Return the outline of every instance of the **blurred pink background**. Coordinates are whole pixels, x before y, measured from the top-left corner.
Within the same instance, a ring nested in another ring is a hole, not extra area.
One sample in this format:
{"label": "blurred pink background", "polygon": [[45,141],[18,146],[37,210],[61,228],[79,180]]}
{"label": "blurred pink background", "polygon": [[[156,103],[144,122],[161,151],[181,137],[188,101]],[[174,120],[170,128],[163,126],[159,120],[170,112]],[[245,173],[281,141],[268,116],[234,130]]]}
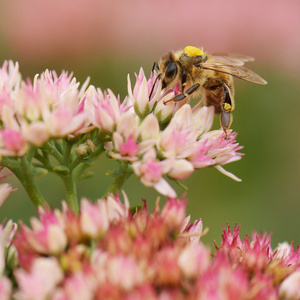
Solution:
{"label": "blurred pink background", "polygon": [[207,51],[215,51],[238,52],[254,56],[259,60],[296,70],[300,67],[299,55],[300,51],[300,0],[249,0],[203,1],[191,0],[186,2],[175,0],[158,1],[132,0],[127,1],[67,0],[63,1],[59,0],[48,1],[32,0],[23,1],[11,0],[1,1],[0,22],[0,30],[3,41],[15,57],[30,61],[38,61],[51,57],[57,57],[71,59],[81,59],[85,56],[90,56],[102,54],[112,54],[118,56],[141,56],[150,55],[154,58],[166,51],[183,47],[187,45],[203,46]]}

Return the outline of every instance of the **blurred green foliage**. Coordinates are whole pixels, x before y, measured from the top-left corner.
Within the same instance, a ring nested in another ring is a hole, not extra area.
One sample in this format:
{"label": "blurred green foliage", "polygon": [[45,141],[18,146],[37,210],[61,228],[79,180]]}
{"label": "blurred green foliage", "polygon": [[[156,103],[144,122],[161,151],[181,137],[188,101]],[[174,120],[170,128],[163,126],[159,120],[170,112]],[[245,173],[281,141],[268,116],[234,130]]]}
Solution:
{"label": "blurred green foliage", "polygon": [[[295,77],[281,70],[252,64],[251,68],[268,81],[268,86],[260,86],[235,79],[236,91],[236,106],[232,128],[238,133],[237,141],[245,148],[241,151],[246,154],[241,160],[224,167],[244,180],[240,183],[226,177],[213,168],[208,168],[196,171],[185,183],[189,189],[186,194],[189,201],[187,209],[193,220],[201,218],[205,227],[209,227],[209,233],[202,239],[213,248],[213,241],[220,243],[222,230],[220,226],[229,223],[232,228],[236,223],[241,225],[241,236],[256,231],[273,233],[272,243],[274,247],[279,242],[294,240],[297,246],[300,242],[300,235],[297,231],[300,227],[300,185],[299,178],[300,160],[299,156],[300,136],[298,131],[300,106],[299,95],[299,85]],[[59,61],[44,61],[44,65],[19,61],[22,77],[33,77],[35,73],[41,73],[45,68],[54,69],[59,73],[63,69],[74,72],[74,76],[82,83],[87,76],[91,76],[91,84],[104,90],[110,88],[123,99],[127,94],[127,74],[130,73],[132,84],[135,82],[134,73],[139,71],[141,65],[149,75],[152,65],[152,58],[122,57],[95,54],[84,61],[76,62],[71,60]],[[86,197],[94,200],[101,197],[112,180],[104,174],[108,170],[115,167],[116,163],[104,156],[90,169],[95,173],[92,178],[83,180],[78,183],[78,193],[80,197]],[[12,194],[0,209],[0,219],[11,218],[16,221],[22,219],[27,224],[30,217],[36,213],[24,190],[12,175],[8,180],[19,190]],[[132,175],[124,187],[132,205],[137,205],[145,198],[151,211],[158,195],[154,190],[145,187]],[[64,197],[63,187],[60,181],[51,174],[36,180],[52,206],[61,207],[60,202]],[[186,193],[180,187],[176,187],[179,195]],[[219,127],[219,120],[216,116],[214,127]],[[15,61],[19,58],[9,57]],[[160,203],[165,203],[163,197]]]}

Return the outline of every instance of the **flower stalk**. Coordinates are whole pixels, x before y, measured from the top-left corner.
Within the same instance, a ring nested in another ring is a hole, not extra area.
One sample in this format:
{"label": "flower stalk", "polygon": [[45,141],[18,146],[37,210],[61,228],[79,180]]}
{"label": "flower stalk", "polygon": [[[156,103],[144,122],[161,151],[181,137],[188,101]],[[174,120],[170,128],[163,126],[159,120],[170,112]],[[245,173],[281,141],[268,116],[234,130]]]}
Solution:
{"label": "flower stalk", "polygon": [[21,158],[21,162],[20,167],[22,168],[14,168],[10,170],[16,175],[16,176],[22,184],[31,200],[34,206],[37,208],[40,206],[45,208],[46,203],[47,203],[35,182],[33,173],[33,169],[31,165],[30,160],[29,162],[26,156]]}
{"label": "flower stalk", "polygon": [[117,194],[122,188],[122,187],[127,179],[133,174],[133,170],[132,170],[129,165],[123,162],[120,164],[120,168],[117,170],[110,171],[106,173],[109,176],[113,177],[114,179],[107,189],[104,195],[104,197],[106,197],[110,194]]}

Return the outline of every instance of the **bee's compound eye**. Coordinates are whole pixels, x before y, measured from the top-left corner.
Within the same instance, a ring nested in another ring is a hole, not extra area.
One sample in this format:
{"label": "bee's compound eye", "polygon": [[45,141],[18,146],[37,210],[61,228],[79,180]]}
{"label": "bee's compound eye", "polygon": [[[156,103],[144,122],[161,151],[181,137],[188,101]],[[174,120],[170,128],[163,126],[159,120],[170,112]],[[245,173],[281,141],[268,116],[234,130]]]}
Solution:
{"label": "bee's compound eye", "polygon": [[174,79],[177,73],[177,65],[173,62],[171,62],[167,67],[165,73],[165,77],[170,81]]}

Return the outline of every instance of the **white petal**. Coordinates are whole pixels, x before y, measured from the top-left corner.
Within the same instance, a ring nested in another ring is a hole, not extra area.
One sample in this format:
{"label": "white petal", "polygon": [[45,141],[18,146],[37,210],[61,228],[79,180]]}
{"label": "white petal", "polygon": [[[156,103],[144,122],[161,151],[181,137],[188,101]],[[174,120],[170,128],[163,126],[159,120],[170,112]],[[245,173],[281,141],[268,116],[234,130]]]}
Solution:
{"label": "white petal", "polygon": [[243,181],[236,176],[230,172],[226,171],[224,168],[219,165],[215,166],[215,168],[225,175],[231,178],[236,181],[240,182]]}

